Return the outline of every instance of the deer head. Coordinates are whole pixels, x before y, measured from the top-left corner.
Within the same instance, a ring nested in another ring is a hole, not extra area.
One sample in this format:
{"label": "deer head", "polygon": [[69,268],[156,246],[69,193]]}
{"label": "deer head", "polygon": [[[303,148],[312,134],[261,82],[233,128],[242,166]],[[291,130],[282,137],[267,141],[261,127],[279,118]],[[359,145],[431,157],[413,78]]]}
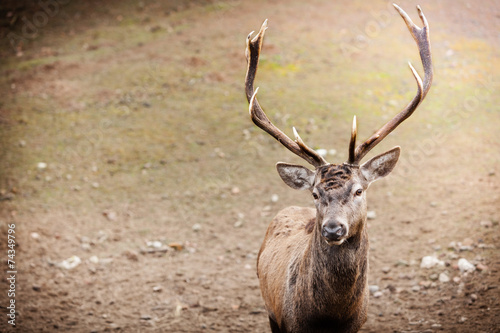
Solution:
{"label": "deer head", "polygon": [[433,75],[429,37],[428,24],[420,8],[417,6],[423,25],[422,29],[416,26],[405,12],[395,4],[396,9],[401,15],[418,46],[425,74],[423,83],[418,74],[410,63],[409,66],[417,84],[417,94],[405,108],[364,142],[356,146],[357,127],[355,115],[353,122],[349,147],[349,157],[347,161],[341,164],[330,164],[319,154],[305,144],[294,127],[295,140],[291,139],[271,122],[262,109],[256,97],[258,90],[253,88],[257,68],[264,35],[267,28],[267,19],[263,24],[258,34],[252,38],[253,32],[248,35],[246,53],[248,64],[245,82],[247,98],[251,117],[254,123],[272,136],[293,153],[302,158],[315,167],[314,171],[302,166],[283,163],[277,163],[278,173],[284,182],[292,188],[302,190],[309,190],[312,194],[317,211],[316,219],[322,236],[328,245],[340,245],[347,239],[359,235],[366,218],[366,191],[371,183],[389,174],[395,166],[400,154],[400,147],[396,147],[361,164],[362,158],[374,147],[413,113],[425,97],[430,87]]}

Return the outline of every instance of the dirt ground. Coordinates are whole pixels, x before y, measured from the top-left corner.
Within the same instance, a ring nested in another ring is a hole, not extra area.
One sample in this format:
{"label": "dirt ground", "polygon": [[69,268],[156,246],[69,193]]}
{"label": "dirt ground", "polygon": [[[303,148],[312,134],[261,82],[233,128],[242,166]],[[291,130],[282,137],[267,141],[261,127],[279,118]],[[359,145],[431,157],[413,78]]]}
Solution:
{"label": "dirt ground", "polygon": [[[422,74],[418,51],[403,22],[387,1],[165,1],[95,1],[75,2],[54,0],[44,7],[6,1],[1,7],[0,191],[1,301],[0,331],[39,332],[206,332],[269,332],[256,274],[256,256],[270,220],[279,210],[290,205],[312,206],[310,195],[292,190],[282,183],[273,167],[277,161],[303,163],[249,121],[243,83],[246,67],[244,52],[246,36],[267,18],[269,23],[256,85],[260,86],[259,99],[273,121],[290,135],[294,125],[310,146],[332,150],[326,159],[337,164],[346,160],[351,118],[357,114],[360,139],[367,137],[411,100],[416,88],[406,64],[409,59]],[[399,4],[420,25],[415,5],[420,4],[430,24],[435,77],[430,93],[417,112],[373,150],[371,156],[400,144],[403,154],[393,174],[369,188],[369,209],[377,215],[369,220],[370,252],[369,283],[372,287],[368,320],[361,332],[500,332],[500,208],[500,40],[500,7],[497,1],[482,1],[480,6],[466,0],[418,1],[403,0]],[[8,279],[8,227],[15,224],[15,296],[8,296]],[[424,256],[434,256],[445,264],[427,269],[419,266]],[[461,273],[457,262],[463,257],[475,266],[474,272]],[[8,323],[9,301],[15,300],[15,328]],[[71,257],[76,267],[65,267]]]}

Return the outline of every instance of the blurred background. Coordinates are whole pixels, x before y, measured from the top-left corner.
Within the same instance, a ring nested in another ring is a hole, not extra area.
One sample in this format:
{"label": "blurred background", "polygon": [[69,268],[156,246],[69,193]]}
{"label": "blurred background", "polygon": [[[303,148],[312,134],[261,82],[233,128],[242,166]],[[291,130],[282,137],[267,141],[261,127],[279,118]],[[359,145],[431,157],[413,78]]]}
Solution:
{"label": "blurred background", "polygon": [[[269,329],[255,271],[256,257],[270,219],[281,209],[291,205],[312,206],[309,193],[293,191],[280,181],[274,166],[277,161],[303,163],[250,121],[244,91],[246,36],[269,18],[256,84],[260,87],[259,100],[273,122],[290,136],[294,125],[310,147],[326,150],[329,163],[346,161],[352,116],[357,115],[359,140],[367,138],[409,102],[417,89],[407,64],[409,60],[423,76],[418,50],[402,19],[387,1],[183,1],[89,1],[45,0],[37,1],[3,1],[0,5],[0,88],[0,246],[6,254],[8,224],[15,224],[17,277],[16,306],[17,329],[24,331],[60,331],[263,332]],[[498,1],[404,0],[398,3],[420,27],[416,4],[421,6],[429,22],[435,74],[433,86],[419,109],[365,159],[400,144],[403,153],[393,174],[373,185],[369,193],[370,291],[369,319],[362,332],[412,331],[496,332],[500,323],[499,245],[500,59],[500,7]],[[2,312],[7,305],[7,280],[0,279]],[[422,266],[422,257],[436,257],[436,266]],[[0,329],[11,329],[4,313]],[[460,258],[471,264],[467,270],[459,265]]]}

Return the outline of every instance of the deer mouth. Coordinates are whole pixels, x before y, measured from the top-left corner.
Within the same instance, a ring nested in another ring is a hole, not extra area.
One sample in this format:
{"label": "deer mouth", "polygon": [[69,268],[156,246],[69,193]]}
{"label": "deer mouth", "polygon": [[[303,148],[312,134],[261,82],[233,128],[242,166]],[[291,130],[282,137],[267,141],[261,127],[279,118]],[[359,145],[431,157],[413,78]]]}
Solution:
{"label": "deer mouth", "polygon": [[326,242],[328,246],[338,246],[344,243],[345,239],[344,237],[343,239],[336,241],[330,241],[326,239],[325,238],[325,242]]}

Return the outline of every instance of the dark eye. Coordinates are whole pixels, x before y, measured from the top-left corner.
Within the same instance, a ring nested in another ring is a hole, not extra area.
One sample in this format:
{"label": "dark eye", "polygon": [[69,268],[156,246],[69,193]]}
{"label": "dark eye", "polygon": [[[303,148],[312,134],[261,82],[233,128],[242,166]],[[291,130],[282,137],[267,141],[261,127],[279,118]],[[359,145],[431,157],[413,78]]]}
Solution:
{"label": "dark eye", "polygon": [[319,198],[317,194],[313,192],[312,195],[315,200],[317,200]]}
{"label": "dark eye", "polygon": [[363,192],[362,189],[358,189],[355,193],[356,196],[361,196]]}

